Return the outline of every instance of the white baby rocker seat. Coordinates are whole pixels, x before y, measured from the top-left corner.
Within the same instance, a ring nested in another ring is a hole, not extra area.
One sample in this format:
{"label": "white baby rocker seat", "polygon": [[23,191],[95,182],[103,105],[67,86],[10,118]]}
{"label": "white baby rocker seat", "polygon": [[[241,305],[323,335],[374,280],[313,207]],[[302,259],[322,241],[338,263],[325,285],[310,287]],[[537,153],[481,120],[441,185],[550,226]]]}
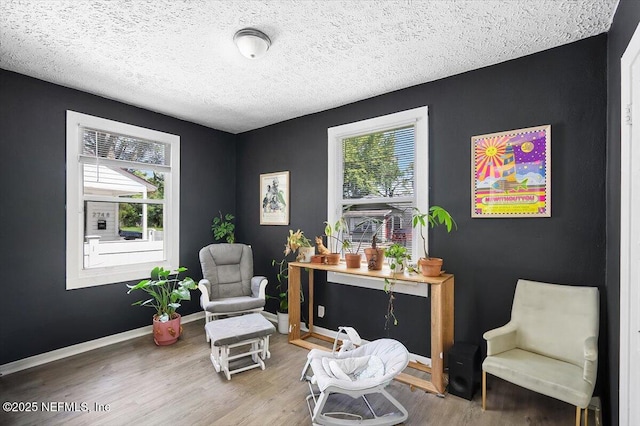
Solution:
{"label": "white baby rocker seat", "polygon": [[[404,422],[408,417],[408,412],[399,402],[384,389],[392,379],[405,369],[409,361],[409,352],[403,344],[393,339],[379,339],[356,348],[355,345],[362,343],[360,337],[352,327],[339,327],[339,332],[336,338],[332,352],[316,349],[309,351],[307,362],[302,372],[301,380],[308,380],[310,395],[306,398],[313,425],[364,425],[373,426],[394,425]],[[373,417],[365,419],[361,415],[345,412],[322,412],[330,394],[345,394],[354,399],[362,397]],[[378,416],[365,396],[378,393],[383,396],[399,411]],[[346,333],[351,340],[344,340],[342,348],[336,353],[337,342],[341,333]],[[312,371],[312,375],[306,375],[309,367]],[[315,384],[319,390],[319,393],[313,389]],[[311,407],[311,399],[314,403],[314,408]]]}

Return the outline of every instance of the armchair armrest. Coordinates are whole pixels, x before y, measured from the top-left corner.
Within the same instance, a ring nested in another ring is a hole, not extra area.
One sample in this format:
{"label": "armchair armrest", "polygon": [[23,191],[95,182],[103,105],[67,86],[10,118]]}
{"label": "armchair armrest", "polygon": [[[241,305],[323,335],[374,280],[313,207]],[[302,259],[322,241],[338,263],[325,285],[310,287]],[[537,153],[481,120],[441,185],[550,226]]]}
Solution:
{"label": "armchair armrest", "polygon": [[266,300],[266,287],[269,281],[263,276],[255,276],[251,278],[251,283],[252,297],[262,298]]}
{"label": "armchair armrest", "polygon": [[593,385],[595,381],[597,373],[597,366],[598,354],[597,339],[595,336],[591,336],[585,339],[584,346],[584,356],[583,375],[583,379]]}
{"label": "armchair armrest", "polygon": [[209,291],[210,285],[210,281],[206,279],[201,279],[198,284],[198,288],[201,292],[200,300],[200,304],[202,309],[205,309],[205,307],[210,300]]}
{"label": "armchair armrest", "polygon": [[483,334],[483,338],[487,341],[487,356],[495,355],[515,348],[516,344],[517,328],[516,324],[510,322],[501,327],[488,331]]}

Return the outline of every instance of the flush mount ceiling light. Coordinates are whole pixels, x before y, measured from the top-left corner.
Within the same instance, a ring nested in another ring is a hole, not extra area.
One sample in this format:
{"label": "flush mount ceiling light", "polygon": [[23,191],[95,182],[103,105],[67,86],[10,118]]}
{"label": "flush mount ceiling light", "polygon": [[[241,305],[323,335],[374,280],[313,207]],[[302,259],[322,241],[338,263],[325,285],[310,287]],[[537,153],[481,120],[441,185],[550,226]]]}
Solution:
{"label": "flush mount ceiling light", "polygon": [[271,45],[271,41],[267,35],[260,31],[252,28],[246,28],[238,31],[234,36],[234,41],[242,55],[250,59],[256,59],[264,55]]}

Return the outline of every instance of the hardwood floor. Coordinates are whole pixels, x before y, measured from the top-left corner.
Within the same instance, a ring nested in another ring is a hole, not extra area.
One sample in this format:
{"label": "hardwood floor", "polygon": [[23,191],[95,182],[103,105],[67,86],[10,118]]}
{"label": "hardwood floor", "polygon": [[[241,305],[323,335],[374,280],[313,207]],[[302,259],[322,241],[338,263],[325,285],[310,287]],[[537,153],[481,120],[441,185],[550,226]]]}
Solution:
{"label": "hardwood floor", "polygon": [[[33,402],[37,412],[0,412],[0,425],[162,425],[166,424],[205,425],[305,425],[311,423],[305,400],[308,390],[307,384],[299,381],[301,370],[306,360],[306,350],[287,343],[286,336],[277,334],[271,338],[271,358],[266,360],[267,370],[255,369],[233,375],[229,382],[222,373],[215,373],[209,357],[209,346],[204,337],[204,320],[184,324],[184,333],[179,342],[169,347],[156,347],[150,336],[116,344],[5,376],[0,378],[1,402]],[[471,402],[451,395],[442,398],[420,391],[411,391],[408,386],[394,382],[387,388],[409,411],[408,425],[472,425],[476,426],[517,425],[574,425],[575,412],[572,406],[518,387],[493,377],[488,377],[488,410],[482,413],[480,391]],[[335,398],[334,404],[354,403],[347,398]],[[42,412],[47,407],[60,410]],[[594,424],[592,414],[589,423]]]}

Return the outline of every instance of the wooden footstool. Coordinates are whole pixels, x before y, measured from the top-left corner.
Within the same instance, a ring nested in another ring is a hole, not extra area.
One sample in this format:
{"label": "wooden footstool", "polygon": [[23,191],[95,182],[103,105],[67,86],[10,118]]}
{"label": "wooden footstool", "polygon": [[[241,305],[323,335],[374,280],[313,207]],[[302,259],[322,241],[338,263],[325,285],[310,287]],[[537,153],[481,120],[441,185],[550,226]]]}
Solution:
{"label": "wooden footstool", "polygon": [[[264,359],[270,358],[269,345],[269,336],[275,332],[274,325],[258,313],[244,315],[211,321],[205,325],[205,330],[211,344],[211,360],[217,373],[223,370],[229,381],[232,374],[259,367],[264,371],[265,367]],[[229,370],[229,361],[241,358],[251,356],[254,363],[234,370]],[[230,349],[244,345],[250,345],[250,349],[246,352],[230,356]]]}

